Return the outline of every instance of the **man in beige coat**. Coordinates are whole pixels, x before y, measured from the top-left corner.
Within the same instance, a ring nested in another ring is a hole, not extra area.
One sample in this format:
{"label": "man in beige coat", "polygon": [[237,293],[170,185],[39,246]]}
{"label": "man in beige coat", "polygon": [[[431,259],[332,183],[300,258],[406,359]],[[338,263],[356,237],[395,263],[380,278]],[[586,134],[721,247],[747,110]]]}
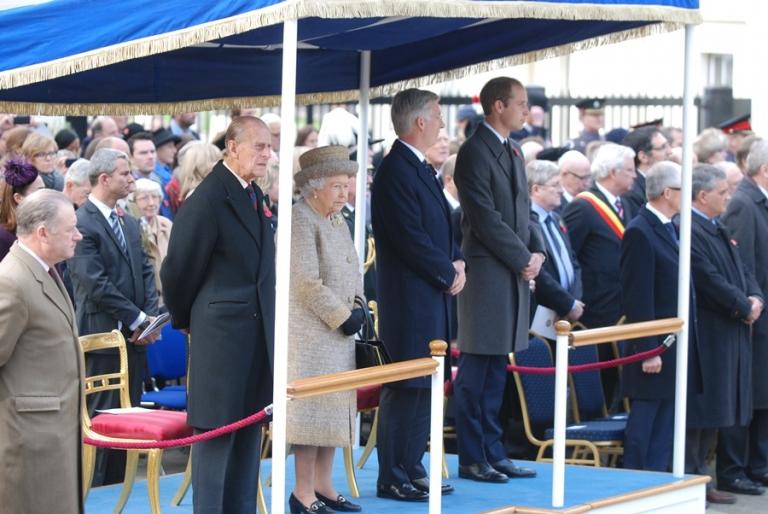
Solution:
{"label": "man in beige coat", "polygon": [[71,202],[59,191],[44,189],[30,195],[18,208],[17,241],[0,264],[0,510],[6,514],[82,513],[80,456],[81,452],[80,422],[82,359],[79,351],[74,309],[54,265],[72,256],[77,242],[82,238],[76,227],[76,218]]}

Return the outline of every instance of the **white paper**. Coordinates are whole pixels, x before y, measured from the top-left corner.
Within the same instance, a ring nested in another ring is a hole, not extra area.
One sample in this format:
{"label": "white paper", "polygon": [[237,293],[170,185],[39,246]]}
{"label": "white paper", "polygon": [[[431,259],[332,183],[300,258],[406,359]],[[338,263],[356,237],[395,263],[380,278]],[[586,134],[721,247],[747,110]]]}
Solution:
{"label": "white paper", "polygon": [[539,305],[536,310],[530,331],[540,336],[548,339],[555,340],[556,336],[555,323],[557,319],[557,315],[555,311]]}
{"label": "white paper", "polygon": [[150,409],[139,407],[131,407],[129,408],[117,408],[97,410],[97,412],[102,413],[119,415],[126,414],[134,414],[138,413],[149,412],[154,409]]}
{"label": "white paper", "polygon": [[161,314],[139,335],[138,339],[144,339],[148,335],[160,329],[166,325],[170,322],[170,314],[168,313]]}

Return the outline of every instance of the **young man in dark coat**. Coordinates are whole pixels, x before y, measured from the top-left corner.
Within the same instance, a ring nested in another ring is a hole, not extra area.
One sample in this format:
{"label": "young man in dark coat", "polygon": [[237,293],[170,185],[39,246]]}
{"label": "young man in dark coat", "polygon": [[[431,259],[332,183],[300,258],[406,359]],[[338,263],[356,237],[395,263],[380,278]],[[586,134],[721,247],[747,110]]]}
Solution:
{"label": "young man in dark coat", "polygon": [[[760,140],[753,145],[747,159],[747,176],[742,180],[728,205],[723,221],[735,241],[745,267],[754,276],[763,295],[768,294],[768,220],[768,141]],[[751,479],[763,485],[768,485],[768,373],[763,372],[768,361],[768,315],[764,312],[752,325],[753,405],[752,420],[749,425],[749,431],[742,434],[742,447],[749,446],[746,472]]]}
{"label": "young man in dark coat", "polygon": [[507,377],[506,367],[509,352],[527,349],[528,342],[530,281],[537,277],[545,260],[544,245],[538,232],[533,231],[530,222],[530,203],[521,149],[508,135],[521,128],[528,113],[526,90],[519,81],[508,77],[499,77],[486,82],[480,94],[485,119],[459,150],[454,177],[462,204],[462,250],[469,268],[467,286],[458,299],[458,337],[461,353],[455,387],[457,440],[460,476],[479,481],[501,483],[513,477],[533,477],[536,471],[516,466],[504,452],[499,414]]}
{"label": "young man in dark coat", "polygon": [[689,395],[686,445],[687,463],[692,471],[698,473],[704,471],[704,460],[714,441],[715,432],[719,431],[717,466],[718,488],[725,491],[747,494],[762,494],[764,490],[745,475],[746,447],[743,454],[737,441],[741,431],[748,425],[752,414],[752,359],[751,326],[760,315],[763,306],[762,293],[749,272],[743,265],[735,241],[719,220],[730,198],[725,173],[710,165],[699,165],[693,171],[693,189],[691,263],[692,274],[697,292],[697,308],[699,355],[704,388],[700,395]]}
{"label": "young man in dark coat", "polygon": [[[275,256],[273,232],[263,210],[263,193],[253,181],[266,173],[270,152],[270,132],[262,120],[244,115],[232,121],[225,135],[227,154],[184,203],[176,217],[161,275],[165,300],[175,327],[190,333],[188,400],[188,423],[199,433],[236,421],[256,412],[271,403],[274,332]],[[256,511],[256,482],[258,478],[261,426],[252,425],[235,432],[195,445],[192,474],[195,513],[252,513]]]}
{"label": "young man in dark coat", "polygon": [[[372,222],[377,254],[377,278],[379,301],[380,335],[394,362],[430,356],[428,345],[432,339],[450,340],[450,298],[462,290],[465,282],[464,261],[454,240],[450,220],[450,209],[432,168],[426,163],[424,152],[436,142],[443,121],[436,94],[416,89],[406,89],[393,98],[391,116],[398,138],[376,173],[372,187]],[[428,376],[382,386],[377,448],[379,464],[377,496],[404,501],[426,501],[428,488],[426,471],[421,462],[427,444],[430,413],[430,385]],[[453,488],[445,483],[443,493],[450,492]]]}
{"label": "young man in dark coat", "polygon": [[625,205],[629,207],[632,213],[638,213],[640,208],[647,202],[646,190],[646,175],[651,166],[658,162],[667,160],[671,154],[671,149],[669,143],[659,129],[654,127],[640,127],[629,133],[622,141],[622,145],[632,148],[635,152],[635,162],[637,175],[631,189],[622,196]]}

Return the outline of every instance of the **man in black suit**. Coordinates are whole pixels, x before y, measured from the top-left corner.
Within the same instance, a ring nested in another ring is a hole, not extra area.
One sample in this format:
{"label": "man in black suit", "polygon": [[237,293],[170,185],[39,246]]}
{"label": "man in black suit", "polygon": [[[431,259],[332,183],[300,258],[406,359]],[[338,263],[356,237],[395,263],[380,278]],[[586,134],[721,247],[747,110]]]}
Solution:
{"label": "man in black suit", "polygon": [[[356,200],[357,174],[349,177],[348,199],[346,204],[340,211],[348,227],[354,243],[354,237],[356,216],[355,212]],[[363,279],[365,298],[369,301],[378,299],[376,291],[376,262],[374,261],[365,273]],[[365,243],[364,250],[365,260],[369,259],[368,250],[368,243],[370,238],[372,238],[372,228],[364,216],[365,226]],[[370,174],[366,174],[366,181],[370,179]],[[368,183],[366,189],[368,188]]]}
{"label": "man in black suit", "polygon": [[[128,196],[134,180],[130,172],[128,157],[121,151],[110,149],[99,149],[92,157],[89,177],[92,189],[88,199],[77,212],[78,229],[84,237],[78,244],[73,258],[68,261],[68,270],[74,290],[79,333],[83,335],[121,330],[127,342],[129,388],[131,404],[139,406],[146,366],[146,345],[155,341],[156,333],[141,340],[137,338],[158,312],[158,302],[154,281],[153,268],[142,246],[140,225],[137,220],[116,207],[117,201]],[[124,452],[99,452],[93,485],[122,481],[124,465]],[[119,369],[119,357],[115,349],[98,352],[91,352],[86,360],[87,375],[115,372]],[[91,410],[119,407],[119,397],[114,391],[95,394],[89,406]]]}
{"label": "man in black suit", "polygon": [[497,77],[485,83],[480,94],[485,119],[459,150],[454,176],[462,206],[462,248],[469,270],[467,286],[458,299],[458,339],[461,352],[455,386],[457,444],[459,456],[459,476],[479,481],[502,483],[510,478],[535,476],[535,471],[517,466],[507,457],[502,441],[502,429],[499,418],[507,376],[506,368],[509,352],[527,349],[530,315],[530,281],[537,277],[545,258],[543,241],[530,225],[530,205],[521,148],[507,136],[522,127],[528,113],[527,92],[520,82],[510,77]]}
{"label": "man in black suit", "polygon": [[555,311],[560,318],[576,321],[583,315],[585,305],[580,299],[582,295],[581,270],[571,246],[570,240],[560,224],[560,218],[556,211],[561,199],[560,171],[553,162],[534,160],[526,166],[526,171],[529,193],[531,200],[531,223],[540,230],[545,243],[547,258],[536,281],[534,296],[538,304]]}
{"label": "man in black suit", "polygon": [[[763,294],[768,294],[768,205],[768,141],[761,140],[753,144],[747,159],[747,175],[740,183],[728,205],[723,221],[734,239],[745,267],[754,277]],[[768,315],[764,313],[752,325],[753,379],[753,412],[748,431],[743,433],[742,445],[749,445],[746,473],[755,481],[768,486],[768,374],[763,371],[768,358]]]}
{"label": "man in black suit", "polygon": [[637,176],[630,190],[622,196],[623,203],[628,206],[632,213],[639,214],[640,207],[647,202],[645,187],[646,180],[645,176],[648,170],[657,162],[668,160],[671,154],[670,145],[660,130],[655,126],[645,126],[634,130],[625,136],[621,144],[632,148],[635,152],[634,158]]}
{"label": "man in black suit", "polygon": [[574,150],[569,150],[564,153],[558,158],[557,162],[560,172],[560,183],[562,187],[561,198],[561,203],[557,210],[558,214],[562,214],[567,205],[580,193],[584,191],[590,186],[591,178],[591,163],[581,152]]}
{"label": "man in black suit", "polygon": [[[392,121],[398,137],[376,174],[372,187],[372,220],[377,252],[377,278],[379,299],[380,335],[395,362],[429,356],[428,343],[434,339],[450,340],[449,299],[464,289],[464,262],[454,241],[450,221],[450,210],[432,167],[426,163],[424,152],[435,143],[443,122],[437,94],[417,89],[407,89],[394,96],[391,111]],[[377,448],[379,463],[377,496],[405,501],[425,501],[428,497],[428,481],[421,461],[427,444],[430,413],[430,384],[428,376],[382,386]],[[443,493],[451,492],[452,487],[444,483]]]}
{"label": "man in black suit", "polygon": [[[680,210],[681,194],[681,166],[671,162],[660,162],[646,171],[647,202],[628,225],[622,241],[620,267],[622,303],[628,324],[677,316],[678,238],[672,219]],[[626,468],[659,471],[668,471],[673,443],[676,354],[674,350],[625,366],[622,390],[632,403],[625,433],[624,464]],[[653,349],[663,342],[664,335],[633,339],[625,343],[624,354],[632,355]],[[695,334],[695,324],[692,319],[690,334]]]}
{"label": "man in black suit", "polygon": [[[631,211],[621,200],[621,195],[629,191],[635,178],[634,151],[627,147],[607,142],[598,149],[592,164],[592,175],[594,182],[591,188],[579,194],[565,209],[563,217],[573,248],[581,267],[584,293],[582,300],[588,307],[580,321],[589,328],[595,328],[615,325],[622,314],[619,266],[622,240],[625,221],[631,217]],[[613,404],[618,376],[615,368],[602,371],[603,383],[606,396]],[[608,360],[613,357],[609,345],[600,345],[598,350],[601,360]]]}
{"label": "man in black suit", "polygon": [[[188,394],[188,423],[199,433],[236,421],[256,412],[271,403],[274,328],[275,256],[273,233],[263,210],[263,193],[252,181],[266,173],[271,147],[269,129],[260,119],[244,116],[233,119],[225,135],[226,155],[184,203],[176,217],[161,275],[165,300],[175,327],[191,334]],[[259,466],[260,426],[252,425],[236,432],[195,445],[192,472],[194,511],[198,513],[253,513],[256,509],[256,488]]]}
{"label": "man in black suit", "polygon": [[[691,259],[692,276],[697,288],[697,309],[699,353],[704,390],[699,395],[689,396],[686,445],[687,466],[695,473],[706,472],[704,460],[718,432],[716,468],[718,488],[725,491],[746,494],[762,494],[765,490],[746,476],[747,448],[741,438],[752,415],[752,325],[760,316],[764,302],[759,287],[742,261],[735,241],[718,219],[724,212],[730,198],[725,174],[714,166],[701,164],[694,169],[692,180],[693,201]],[[761,365],[757,364],[760,373],[764,372]]]}

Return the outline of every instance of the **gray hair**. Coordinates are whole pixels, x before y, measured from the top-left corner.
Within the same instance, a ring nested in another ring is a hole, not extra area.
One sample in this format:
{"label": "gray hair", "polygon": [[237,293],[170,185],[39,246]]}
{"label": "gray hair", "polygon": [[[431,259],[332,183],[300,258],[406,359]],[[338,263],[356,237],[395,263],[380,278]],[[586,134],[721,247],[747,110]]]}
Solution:
{"label": "gray hair", "polygon": [[304,184],[300,187],[299,192],[303,198],[308,198],[314,194],[318,190],[323,188],[325,184],[325,177],[318,178],[311,178]]}
{"label": "gray hair", "polygon": [[93,155],[90,162],[92,167],[89,175],[91,186],[98,184],[98,177],[102,174],[106,174],[110,176],[114,173],[118,159],[122,159],[129,160],[127,154],[121,151],[109,148],[103,148],[96,151]]}
{"label": "gray hair", "polygon": [[621,170],[624,165],[624,160],[627,158],[634,160],[635,152],[631,148],[613,143],[606,143],[598,148],[591,166],[591,172],[594,180],[599,181],[608,177],[611,171],[617,170]]}
{"label": "gray hair", "polygon": [[768,165],[768,141],[764,140],[758,140],[751,147],[747,159],[747,174],[751,177],[755,176],[763,165]]}
{"label": "gray hair", "polygon": [[90,161],[84,158],[80,158],[70,165],[65,176],[65,183],[72,183],[78,186],[82,186],[89,182],[92,168]]}
{"label": "gray hair", "polygon": [[706,192],[712,191],[715,187],[715,183],[726,180],[726,176],[724,172],[713,165],[704,164],[700,164],[693,167],[692,180],[692,197],[694,202],[701,191]]}
{"label": "gray hair", "polygon": [[57,218],[62,205],[72,208],[72,201],[62,193],[52,189],[41,189],[26,197],[18,206],[16,212],[17,223],[16,232],[18,236],[25,236],[33,234],[36,229],[41,225],[53,230],[57,228],[59,220]]}
{"label": "gray hair", "polygon": [[140,178],[134,182],[136,188],[133,194],[134,198],[141,193],[149,193],[153,194],[162,198],[163,196],[161,185],[157,182],[153,180],[144,178]]}
{"label": "gray hair", "polygon": [[584,160],[589,165],[589,161],[585,155],[580,152],[576,150],[570,150],[566,152],[558,159],[557,164],[560,169],[566,168],[571,166],[577,163],[584,163]]}
{"label": "gray hair", "polygon": [[700,162],[704,163],[715,154],[721,151],[725,151],[728,146],[728,139],[721,129],[715,128],[706,128],[698,136],[693,145],[693,150]]}
{"label": "gray hair", "polygon": [[663,195],[665,189],[672,187],[681,187],[681,166],[671,161],[662,161],[656,163],[650,167],[646,173],[646,196],[650,202],[659,198]]}
{"label": "gray hair", "polygon": [[534,185],[543,185],[554,177],[559,175],[559,170],[556,164],[550,161],[540,160],[534,160],[527,164],[525,169],[527,177],[528,190],[530,191]]}
{"label": "gray hair", "polygon": [[395,133],[399,136],[403,136],[411,132],[414,122],[418,116],[429,117],[430,115],[428,107],[430,103],[439,100],[439,96],[432,92],[414,88],[410,88],[402,91],[396,94],[392,102],[391,111],[391,117]]}

